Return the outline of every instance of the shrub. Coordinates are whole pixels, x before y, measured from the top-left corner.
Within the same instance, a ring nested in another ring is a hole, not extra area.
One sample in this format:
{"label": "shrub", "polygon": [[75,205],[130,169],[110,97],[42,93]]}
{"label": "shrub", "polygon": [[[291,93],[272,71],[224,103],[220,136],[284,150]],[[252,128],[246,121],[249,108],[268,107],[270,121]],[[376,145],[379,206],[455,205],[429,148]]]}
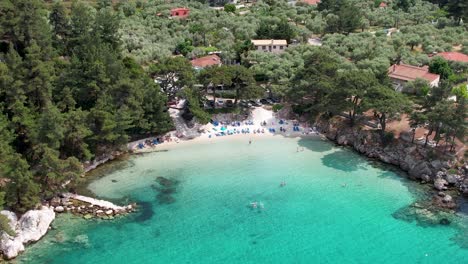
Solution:
{"label": "shrub", "polygon": [[284,107],[282,104],[274,104],[272,108],[274,112],[278,112],[280,110]]}
{"label": "shrub", "polygon": [[224,6],[224,10],[225,12],[229,12],[234,13],[236,10],[236,6],[233,4],[225,4]]}

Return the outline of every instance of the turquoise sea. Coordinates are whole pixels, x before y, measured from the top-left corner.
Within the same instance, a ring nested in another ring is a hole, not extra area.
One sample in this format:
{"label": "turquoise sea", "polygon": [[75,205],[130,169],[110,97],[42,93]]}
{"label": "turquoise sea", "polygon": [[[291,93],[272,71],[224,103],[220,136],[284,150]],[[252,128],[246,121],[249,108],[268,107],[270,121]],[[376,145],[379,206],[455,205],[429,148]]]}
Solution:
{"label": "turquoise sea", "polygon": [[[87,221],[62,214],[54,223],[54,227],[44,239],[28,248],[26,253],[20,258],[20,263],[113,263],[117,264],[148,263],[468,263],[467,231],[463,227],[467,218],[463,216],[455,217],[450,225],[424,224],[402,214],[409,205],[424,196],[425,191],[418,184],[407,180],[396,170],[368,160],[345,148],[340,148],[320,139],[294,139],[277,136],[254,139],[251,146],[246,138],[222,140],[193,144],[180,144],[168,151],[135,156],[119,163],[119,169],[109,172],[94,181],[87,187],[99,197],[119,202],[136,201],[140,206],[140,212],[112,221],[97,220]],[[250,207],[251,202],[263,203],[263,209]],[[286,186],[279,186],[284,181]]]}

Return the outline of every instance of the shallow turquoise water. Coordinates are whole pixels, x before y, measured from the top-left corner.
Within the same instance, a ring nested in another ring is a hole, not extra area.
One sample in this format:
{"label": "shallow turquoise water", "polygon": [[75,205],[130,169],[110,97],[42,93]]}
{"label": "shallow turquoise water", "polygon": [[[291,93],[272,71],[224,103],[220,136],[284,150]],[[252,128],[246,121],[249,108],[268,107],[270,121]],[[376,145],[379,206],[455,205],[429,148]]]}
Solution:
{"label": "shallow turquoise water", "polygon": [[[124,169],[111,173],[90,184],[89,189],[101,197],[109,199],[138,201],[142,212],[114,221],[86,221],[70,217],[61,217],[53,224],[59,228],[50,232],[44,240],[30,247],[21,260],[25,263],[267,263],[468,263],[468,251],[451,240],[460,231],[449,226],[423,227],[417,224],[395,219],[391,214],[413,202],[418,194],[414,185],[387,168],[379,167],[347,149],[339,148],[319,139],[303,140],[276,137],[255,139],[251,146],[244,138],[210,143],[179,145],[173,150],[131,158]],[[165,195],[156,180],[159,175],[176,182],[172,192],[165,188]],[[264,210],[249,208],[251,201],[263,202]],[[304,151],[297,152],[298,145],[304,147]],[[279,186],[282,181],[288,183],[283,187]]]}

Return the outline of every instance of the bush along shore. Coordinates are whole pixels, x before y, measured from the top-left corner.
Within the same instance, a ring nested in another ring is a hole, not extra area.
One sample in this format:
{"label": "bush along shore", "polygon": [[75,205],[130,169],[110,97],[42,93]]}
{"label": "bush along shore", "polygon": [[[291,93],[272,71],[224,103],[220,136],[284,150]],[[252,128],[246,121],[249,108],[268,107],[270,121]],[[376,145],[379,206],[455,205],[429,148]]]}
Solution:
{"label": "bush along shore", "polygon": [[468,165],[457,161],[455,157],[439,153],[429,147],[422,146],[412,143],[410,139],[407,141],[403,139],[394,139],[383,145],[380,136],[376,131],[347,126],[341,122],[320,120],[316,124],[317,128],[330,140],[339,145],[351,147],[361,154],[388,164],[394,165],[405,171],[410,179],[419,181],[422,183],[429,183],[433,184],[432,205],[441,209],[457,209],[456,199],[460,196],[468,197]]}

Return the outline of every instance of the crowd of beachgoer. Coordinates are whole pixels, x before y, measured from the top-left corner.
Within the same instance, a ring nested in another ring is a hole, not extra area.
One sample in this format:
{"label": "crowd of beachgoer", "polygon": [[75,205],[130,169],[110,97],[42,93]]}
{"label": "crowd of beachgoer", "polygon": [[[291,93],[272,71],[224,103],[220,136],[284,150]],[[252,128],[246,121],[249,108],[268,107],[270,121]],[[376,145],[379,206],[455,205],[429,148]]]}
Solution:
{"label": "crowd of beachgoer", "polygon": [[[315,127],[309,127],[306,125],[302,125],[296,121],[288,121],[281,119],[276,121],[261,121],[258,127],[253,120],[237,121],[217,121],[215,120],[211,121],[212,126],[211,131],[205,131],[209,138],[215,137],[243,134],[263,134],[268,133],[273,134],[280,133],[285,134],[292,129],[292,133],[305,135],[314,134],[319,134]],[[165,136],[152,138],[141,141],[131,148],[141,150],[147,148],[155,148],[156,146],[165,142],[179,142],[179,138],[184,136],[178,133],[174,134],[171,133]]]}
{"label": "crowd of beachgoer", "polygon": [[[226,136],[240,134],[263,134],[267,132],[275,134],[278,128],[280,133],[286,133],[288,130],[290,125],[287,121],[280,119],[276,125],[274,121],[267,123],[267,121],[260,122],[260,127],[251,127],[256,125],[254,123],[252,120],[242,121],[234,121],[230,122],[222,121],[212,121],[211,123],[213,126],[212,131],[208,131],[208,136],[210,139],[213,135],[217,137],[222,136]],[[300,132],[301,134],[308,135],[312,133],[315,134],[319,134],[315,127],[311,128],[306,126],[301,126],[299,122],[292,122],[292,132]]]}
{"label": "crowd of beachgoer", "polygon": [[165,135],[167,136],[158,137],[150,139],[147,139],[143,141],[138,143],[136,147],[141,150],[147,147],[149,147],[153,148],[160,144],[164,143],[165,142],[170,142],[174,141],[178,142],[178,138],[173,139],[173,137],[169,135]]}

